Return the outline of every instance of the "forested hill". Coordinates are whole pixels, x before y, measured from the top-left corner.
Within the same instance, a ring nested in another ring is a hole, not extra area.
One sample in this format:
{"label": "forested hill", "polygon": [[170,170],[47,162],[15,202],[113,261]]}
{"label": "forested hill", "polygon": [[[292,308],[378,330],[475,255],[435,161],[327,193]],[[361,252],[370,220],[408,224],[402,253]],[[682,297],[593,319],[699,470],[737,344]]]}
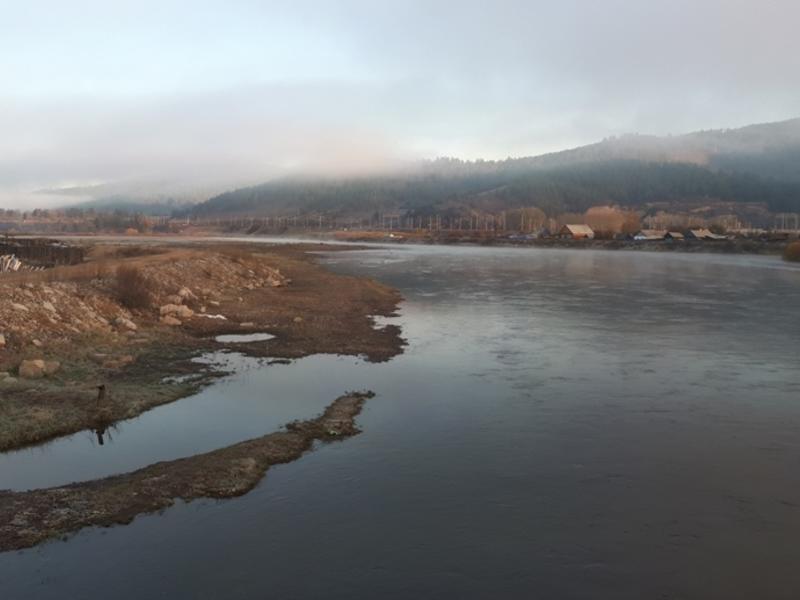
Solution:
{"label": "forested hill", "polygon": [[398,174],[344,178],[287,178],[222,194],[192,208],[191,213],[198,216],[248,215],[253,216],[319,213],[356,216],[376,212],[402,211],[414,214],[446,213],[455,214],[475,210],[495,211],[533,205],[552,215],[564,212],[580,212],[600,203],[636,207],[655,202],[683,202],[715,200],[730,202],[763,202],[774,212],[800,212],[800,119],[780,123],[759,125],[736,130],[703,132],[675,137],[626,136],[559,153],[529,158],[471,162],[448,158],[427,162]]}

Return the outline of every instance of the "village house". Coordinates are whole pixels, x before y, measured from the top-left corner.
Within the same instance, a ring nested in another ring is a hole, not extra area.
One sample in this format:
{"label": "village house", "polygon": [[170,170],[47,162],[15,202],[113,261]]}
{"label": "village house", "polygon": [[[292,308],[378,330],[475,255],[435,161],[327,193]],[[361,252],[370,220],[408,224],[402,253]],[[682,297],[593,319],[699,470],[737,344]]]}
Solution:
{"label": "village house", "polygon": [[705,227],[701,229],[692,229],[688,231],[687,238],[689,239],[705,241],[716,241],[725,240],[728,238],[723,235],[715,234]]}
{"label": "village house", "polygon": [[639,241],[655,241],[664,240],[667,234],[667,231],[663,230],[645,229],[636,234],[633,239]]}
{"label": "village house", "polygon": [[594,231],[587,225],[581,224],[566,224],[559,230],[558,237],[561,239],[571,239],[575,240],[586,239],[594,239],[595,235]]}
{"label": "village house", "polygon": [[683,233],[675,231],[669,231],[665,234],[664,239],[667,240],[682,241],[686,238]]}

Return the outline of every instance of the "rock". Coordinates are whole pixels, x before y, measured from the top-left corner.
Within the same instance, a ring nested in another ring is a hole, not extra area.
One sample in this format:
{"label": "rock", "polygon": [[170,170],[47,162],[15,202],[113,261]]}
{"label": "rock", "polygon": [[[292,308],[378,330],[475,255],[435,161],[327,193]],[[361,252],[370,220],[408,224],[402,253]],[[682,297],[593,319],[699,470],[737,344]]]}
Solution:
{"label": "rock", "polygon": [[169,303],[161,306],[159,311],[162,316],[174,313],[179,309],[179,305],[173,303]]}
{"label": "rock", "polygon": [[293,320],[294,323],[299,323],[303,322],[303,318],[299,316],[295,316]]}
{"label": "rock", "polygon": [[138,326],[132,321],[122,316],[118,316],[114,322],[117,327],[126,329],[130,331],[138,331]]}
{"label": "rock", "polygon": [[5,372],[0,372],[0,381],[6,379],[11,376],[9,372],[7,372],[3,371]]}
{"label": "rock", "polygon": [[42,307],[46,310],[53,313],[57,312],[56,309],[52,303],[48,301],[46,301],[42,303]]}
{"label": "rock", "polygon": [[4,334],[0,334],[0,349],[4,348],[6,345],[6,340]]}
{"label": "rock", "polygon": [[194,315],[194,311],[187,306],[174,304],[168,304],[160,307],[160,313],[162,316],[169,315],[173,315],[179,318],[186,319],[190,318]]}
{"label": "rock", "polygon": [[43,346],[43,344],[40,340],[36,339],[34,339],[33,338],[32,343],[35,347],[39,348]]}
{"label": "rock", "polygon": [[24,360],[20,365],[18,371],[20,378],[35,379],[42,378],[45,374],[45,361],[40,359],[36,359],[34,360]]}
{"label": "rock", "polygon": [[186,319],[190,318],[194,315],[194,311],[190,308],[186,306],[181,305],[178,310],[175,314],[176,317],[182,319]]}
{"label": "rock", "polygon": [[102,366],[107,369],[118,369],[123,367],[136,361],[132,355],[125,355],[118,358],[105,361]]}
{"label": "rock", "polygon": [[196,299],[196,295],[188,288],[187,287],[183,287],[178,291],[178,296],[182,298],[183,299]]}
{"label": "rock", "polygon": [[0,379],[0,383],[7,384],[12,384],[17,383],[18,379],[14,377],[7,377],[3,379]]}
{"label": "rock", "polygon": [[240,327],[254,327],[256,323],[252,322],[242,322],[238,325],[240,325]]}
{"label": "rock", "polygon": [[163,324],[171,326],[179,326],[183,323],[178,319],[168,315],[164,315],[166,316],[162,316],[160,320]]}
{"label": "rock", "polygon": [[166,301],[168,305],[178,305],[182,304],[184,298],[178,295],[170,295],[165,298]]}
{"label": "rock", "polygon": [[210,305],[215,307],[219,307],[221,303],[218,301],[213,300],[209,300],[208,303]]}
{"label": "rock", "polygon": [[44,371],[45,375],[51,375],[56,373],[60,368],[61,364],[57,361],[45,361],[44,367]]}
{"label": "rock", "polygon": [[15,303],[11,303],[11,307],[15,310],[23,312],[28,312],[29,309],[25,306],[21,304]]}

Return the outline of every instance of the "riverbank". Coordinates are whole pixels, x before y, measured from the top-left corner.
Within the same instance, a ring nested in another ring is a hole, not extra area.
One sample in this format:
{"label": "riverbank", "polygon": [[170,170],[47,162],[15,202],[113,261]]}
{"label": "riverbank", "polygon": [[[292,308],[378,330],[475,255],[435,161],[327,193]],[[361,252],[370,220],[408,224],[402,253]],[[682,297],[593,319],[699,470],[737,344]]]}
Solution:
{"label": "riverbank", "polygon": [[0,552],[21,549],[92,526],[109,526],[129,523],[138,515],[162,510],[174,504],[176,500],[189,501],[201,498],[229,498],[242,495],[254,488],[271,466],[296,460],[318,441],[325,442],[344,439],[360,433],[354,422],[365,401],[373,396],[373,392],[352,392],[338,398],[317,418],[288,424],[285,431],[276,432],[204,454],[155,464],[131,473],[54,488],[19,492],[0,492]]}
{"label": "riverbank", "polygon": [[[403,343],[397,326],[374,327],[373,315],[393,315],[401,296],[396,291],[371,280],[336,275],[317,265],[307,251],[321,249],[316,245],[270,247],[239,244],[193,244],[185,246],[91,244],[87,263],[0,278],[0,291],[5,301],[0,308],[0,450],[10,450],[86,429],[103,429],[116,422],[196,392],[224,373],[220,368],[192,360],[207,352],[233,348],[215,337],[226,334],[268,333],[276,336],[268,342],[235,344],[236,351],[249,355],[291,359],[318,353],[361,355],[371,361],[385,361],[401,351]],[[149,300],[145,305],[131,307],[120,284],[120,269],[142,278],[133,291],[145,286]],[[98,386],[106,386],[102,396]]]}

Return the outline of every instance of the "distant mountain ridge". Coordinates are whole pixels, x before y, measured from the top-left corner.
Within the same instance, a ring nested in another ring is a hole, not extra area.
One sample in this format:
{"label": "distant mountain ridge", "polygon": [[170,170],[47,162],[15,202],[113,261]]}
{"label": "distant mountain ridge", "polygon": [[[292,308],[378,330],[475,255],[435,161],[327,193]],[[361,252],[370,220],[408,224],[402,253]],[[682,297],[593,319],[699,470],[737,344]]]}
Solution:
{"label": "distant mountain ridge", "polygon": [[586,210],[595,205],[612,204],[636,208],[655,203],[682,203],[712,201],[739,203],[764,203],[771,211],[800,212],[800,118],[780,122],[754,125],[737,129],[702,131],[676,136],[624,135],[577,148],[540,156],[494,161],[465,161],[449,158],[428,161],[406,171],[378,176],[339,178],[305,177],[285,178],[220,194],[183,212],[198,216],[248,215],[257,216],[320,213],[343,216],[362,215],[373,212],[400,212],[408,214],[457,214],[476,210],[497,211],[534,205],[549,214]]}
{"label": "distant mountain ridge", "polygon": [[[566,166],[589,162],[600,162],[616,160],[634,160],[650,162],[680,162],[720,168],[728,164],[739,164],[743,167],[751,160],[755,163],[752,173],[758,175],[769,175],[769,170],[764,168],[765,158],[784,153],[796,158],[800,149],[800,117],[779,122],[751,125],[736,129],[708,130],[673,136],[661,136],[638,134],[627,134],[584,146],[520,160],[529,161],[530,166],[545,167]],[[800,167],[792,173],[787,173],[788,177],[800,180]]]}

